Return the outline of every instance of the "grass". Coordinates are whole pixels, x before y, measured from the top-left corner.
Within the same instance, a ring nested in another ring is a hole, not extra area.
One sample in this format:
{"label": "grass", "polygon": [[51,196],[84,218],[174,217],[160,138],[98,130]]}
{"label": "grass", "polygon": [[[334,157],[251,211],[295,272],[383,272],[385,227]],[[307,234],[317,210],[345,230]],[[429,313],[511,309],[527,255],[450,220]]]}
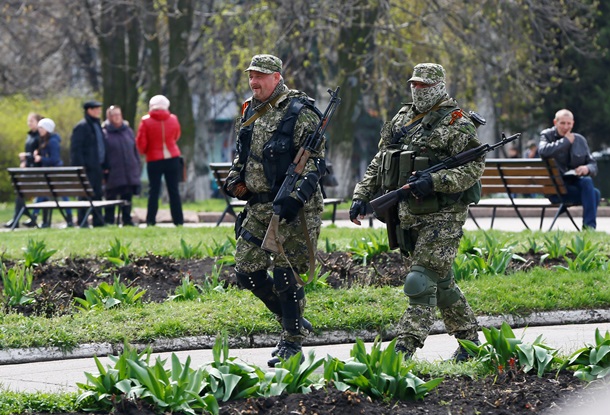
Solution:
{"label": "grass", "polygon": [[[256,298],[247,291],[232,289],[224,293],[212,292],[204,294],[200,303],[195,301],[156,303],[99,311],[83,312],[48,319],[43,317],[24,317],[18,314],[0,314],[0,349],[24,347],[52,346],[69,349],[81,343],[96,342],[148,342],[155,339],[188,336],[216,335],[224,330],[233,338],[242,338],[247,344],[247,337],[256,334],[279,333],[279,326],[272,316]],[[603,272],[577,273],[565,273],[537,270],[529,274],[519,273],[503,277],[488,277],[465,282],[460,285],[477,315],[526,314],[535,311],[605,308],[610,304],[610,291],[602,289],[608,278]],[[315,322],[316,331],[344,330],[350,332],[365,330],[382,333],[387,331],[401,316],[408,303],[400,288],[387,288],[355,287],[348,290],[321,289],[308,294],[307,318]]]}

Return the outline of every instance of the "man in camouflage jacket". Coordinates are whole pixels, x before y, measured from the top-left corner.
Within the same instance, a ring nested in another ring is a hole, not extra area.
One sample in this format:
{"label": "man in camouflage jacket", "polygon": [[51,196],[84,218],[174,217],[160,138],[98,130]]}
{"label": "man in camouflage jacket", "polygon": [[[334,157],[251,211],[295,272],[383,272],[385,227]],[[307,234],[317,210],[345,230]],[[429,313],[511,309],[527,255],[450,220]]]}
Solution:
{"label": "man in camouflage jacket", "polygon": [[[249,85],[254,95],[245,102],[242,108],[242,115],[237,123],[237,153],[225,185],[225,192],[248,203],[236,222],[236,277],[243,287],[252,291],[280,321],[283,329],[280,342],[268,363],[272,368],[277,363],[301,351],[302,341],[313,327],[303,316],[305,293],[297,274],[307,273],[309,266],[309,257],[305,233],[316,247],[322,221],[323,198],[318,182],[325,170],[324,155],[325,142],[312,153],[291,196],[273,202],[284,178],[287,168],[306,139],[315,129],[320,119],[318,111],[305,93],[285,87],[282,74],[282,61],[273,55],[255,55],[246,71],[249,75]],[[260,247],[272,217],[274,203],[280,207],[279,237],[284,240],[283,247],[286,255],[271,254]],[[272,276],[267,273],[272,266]],[[304,216],[298,215],[302,209]]]}
{"label": "man in camouflage jacket", "polygon": [[[448,333],[458,338],[478,342],[478,323],[470,306],[454,280],[452,267],[463,232],[462,228],[468,213],[468,200],[464,200],[464,192],[476,184],[484,169],[484,156],[477,160],[459,167],[411,177],[409,186],[410,192],[403,192],[397,211],[400,226],[399,245],[410,268],[405,280],[404,290],[411,303],[400,320],[397,330],[397,350],[404,352],[409,359],[417,349],[422,347],[435,318],[435,307],[439,308]],[[405,169],[422,170],[445,158],[479,145],[474,124],[446,92],[444,68],[440,64],[425,63],[414,66],[413,77],[409,79],[414,103],[403,106],[390,122],[386,122],[382,128],[379,150],[367,168],[364,178],[356,185],[349,217],[357,225],[366,212],[366,204],[381,190],[393,190],[383,186],[388,165],[387,153],[395,149],[408,158],[398,158],[401,172]],[[455,360],[465,360],[469,355],[461,346],[454,355]],[[412,167],[405,167],[402,160],[416,160]],[[406,184],[401,181],[395,188]]]}

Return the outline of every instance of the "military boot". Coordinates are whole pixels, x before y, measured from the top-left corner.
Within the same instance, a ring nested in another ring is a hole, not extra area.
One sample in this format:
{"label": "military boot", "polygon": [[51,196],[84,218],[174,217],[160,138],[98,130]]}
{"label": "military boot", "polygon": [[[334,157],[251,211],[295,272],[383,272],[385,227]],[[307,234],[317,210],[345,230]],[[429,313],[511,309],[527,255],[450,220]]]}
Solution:
{"label": "military boot", "polygon": [[[469,360],[473,358],[473,356],[460,344],[459,346],[453,354],[450,360],[448,361],[453,361],[457,363],[461,363]],[[481,344],[479,340],[470,340],[478,346]]]}
{"label": "military boot", "polygon": [[[293,338],[294,341],[291,341],[284,339],[281,340],[278,345],[277,351],[274,357],[267,362],[269,367],[274,367],[283,360],[286,360],[300,352],[302,352],[302,344],[300,339]],[[301,356],[301,362],[305,359]]]}
{"label": "military boot", "polygon": [[403,353],[403,360],[406,361],[412,359],[413,356],[415,352],[415,347],[401,341],[396,342],[395,351],[397,353]]}
{"label": "military boot", "polygon": [[[303,317],[301,319],[301,327],[307,331],[307,335],[313,332],[313,328],[312,324],[308,320]],[[281,341],[279,341],[274,350],[273,349],[270,356],[275,357],[278,353],[280,347]],[[280,315],[276,315],[276,319],[277,319],[281,325],[282,319]]]}

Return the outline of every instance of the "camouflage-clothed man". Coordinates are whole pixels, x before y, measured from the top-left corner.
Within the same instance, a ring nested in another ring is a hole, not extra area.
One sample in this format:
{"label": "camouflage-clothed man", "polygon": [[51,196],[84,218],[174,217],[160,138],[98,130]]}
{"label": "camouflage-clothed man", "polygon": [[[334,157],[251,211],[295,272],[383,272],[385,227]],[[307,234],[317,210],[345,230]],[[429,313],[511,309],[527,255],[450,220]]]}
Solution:
{"label": "camouflage-clothed man", "polygon": [[[439,308],[448,332],[457,338],[478,341],[478,324],[473,312],[454,280],[451,268],[456,255],[468,209],[467,190],[477,183],[484,170],[484,157],[460,167],[431,174],[416,174],[411,178],[412,171],[421,170],[445,158],[479,145],[474,124],[459,108],[456,101],[448,96],[445,85],[445,73],[442,66],[432,63],[415,65],[413,77],[409,79],[414,103],[403,106],[390,122],[386,122],[382,128],[379,150],[367,168],[364,178],[355,186],[349,219],[358,224],[366,211],[366,205],[379,189],[392,190],[409,182],[410,194],[402,192],[397,211],[400,227],[398,239],[402,253],[410,263],[410,269],[405,278],[404,290],[411,303],[398,323],[397,350],[405,352],[405,358],[410,358],[416,349],[422,347],[435,318],[435,307]],[[454,357],[463,361],[468,356],[463,348],[458,348]],[[403,181],[388,186],[391,177],[403,177]],[[392,171],[400,175],[392,176]]]}
{"label": "camouflage-clothed man", "polygon": [[[301,351],[302,341],[313,327],[303,316],[305,294],[297,275],[309,271],[309,257],[305,233],[309,235],[312,245],[316,247],[321,225],[321,214],[323,210],[323,198],[318,182],[325,170],[324,155],[325,142],[311,155],[292,195],[275,202],[280,208],[280,220],[279,230],[286,256],[271,254],[260,247],[273,214],[273,201],[283,181],[288,167],[305,140],[315,129],[320,119],[319,112],[305,93],[286,88],[282,75],[282,61],[273,55],[255,55],[246,71],[249,75],[249,83],[253,96],[245,102],[242,108],[242,115],[237,123],[237,152],[224,189],[228,194],[248,202],[236,225],[237,244],[235,257],[237,279],[243,287],[252,291],[277,317],[283,328],[281,339],[269,362],[271,368],[280,361],[280,357],[285,359]],[[306,223],[302,224],[301,210]],[[267,273],[272,266],[272,276]]]}

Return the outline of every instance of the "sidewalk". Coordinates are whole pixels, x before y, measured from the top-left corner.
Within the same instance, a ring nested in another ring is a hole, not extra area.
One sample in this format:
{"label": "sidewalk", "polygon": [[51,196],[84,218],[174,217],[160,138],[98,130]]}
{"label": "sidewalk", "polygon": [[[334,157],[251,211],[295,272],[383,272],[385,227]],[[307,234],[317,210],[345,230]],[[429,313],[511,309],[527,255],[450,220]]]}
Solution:
{"label": "sidewalk", "polygon": [[[92,358],[78,358],[80,359],[59,360],[33,363],[11,364],[0,366],[0,385],[12,391],[29,392],[77,392],[76,382],[86,383],[85,371],[94,374],[99,373]],[[562,355],[568,355],[588,343],[594,343],[595,328],[599,328],[602,334],[610,330],[610,323],[531,327],[524,329],[514,329],[515,335],[529,343],[541,335],[545,344],[559,349]],[[445,334],[430,335],[424,347],[416,352],[415,359],[434,361],[450,358],[457,346],[455,339]],[[230,349],[230,357],[236,357],[249,364],[266,370],[272,348],[257,348],[255,349]],[[327,355],[344,360],[349,358],[353,343],[316,346],[310,346],[306,343],[304,349],[305,353],[313,351],[318,359],[325,359]],[[174,352],[183,363],[189,355],[192,359],[191,366],[195,368],[212,361],[212,349],[201,349]],[[153,354],[168,359],[172,352]],[[101,361],[104,366],[111,363],[107,357],[101,357]],[[484,336],[480,333],[480,340],[485,341]],[[367,343],[369,351],[373,343]],[[388,342],[384,342],[383,347],[387,346]]]}

